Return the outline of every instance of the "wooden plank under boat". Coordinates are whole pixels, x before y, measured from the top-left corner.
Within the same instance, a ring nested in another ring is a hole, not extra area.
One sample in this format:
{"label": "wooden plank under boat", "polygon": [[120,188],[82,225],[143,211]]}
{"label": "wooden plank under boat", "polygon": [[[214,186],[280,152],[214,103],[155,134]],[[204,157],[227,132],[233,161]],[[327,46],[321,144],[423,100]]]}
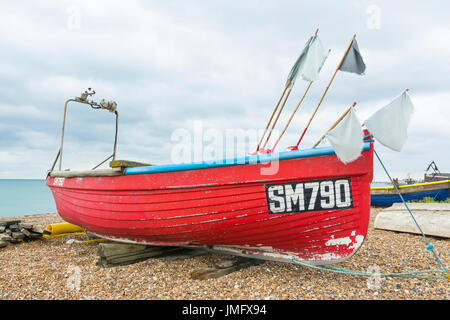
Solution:
{"label": "wooden plank under boat", "polygon": [[[407,201],[421,200],[427,197],[430,197],[437,201],[443,201],[449,198],[450,192],[450,180],[444,180],[442,181],[438,181],[422,183],[417,183],[406,185],[400,185],[398,188],[403,198]],[[402,201],[393,185],[388,187],[371,187],[371,206],[377,206],[384,207],[390,206],[394,203],[402,202]]]}
{"label": "wooden plank under boat", "polygon": [[[350,257],[358,250],[367,234],[370,206],[370,184],[373,174],[373,142],[365,142],[361,156],[353,162],[345,164],[338,159],[331,147],[292,151],[230,159],[212,162],[129,167],[124,170],[50,171],[46,183],[51,189],[59,215],[66,221],[83,227],[87,232],[109,239],[122,242],[155,245],[202,247],[215,251],[256,258],[290,262],[295,259],[315,264],[328,264],[340,262]],[[268,166],[277,166],[277,170],[268,174]]]}

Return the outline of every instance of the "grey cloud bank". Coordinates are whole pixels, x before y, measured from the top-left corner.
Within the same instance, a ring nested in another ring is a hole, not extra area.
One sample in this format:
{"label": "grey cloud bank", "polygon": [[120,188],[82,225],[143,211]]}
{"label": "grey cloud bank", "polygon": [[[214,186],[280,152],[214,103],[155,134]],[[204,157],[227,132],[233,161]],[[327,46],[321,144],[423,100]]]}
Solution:
{"label": "grey cloud bank", "polygon": [[[193,121],[202,120],[205,126],[221,130],[237,128],[245,129],[263,129],[280,94],[288,73],[308,37],[318,28],[324,47],[333,49],[320,75],[280,144],[280,150],[295,143],[329,80],[353,34],[357,34],[359,48],[367,66],[365,77],[339,72],[302,145],[309,148],[353,101],[357,101],[357,114],[362,121],[409,86],[416,109],[409,132],[409,140],[402,152],[397,153],[378,145],[378,151],[393,175],[402,177],[408,172],[417,177],[421,176],[428,163],[434,160],[443,171],[448,171],[450,129],[448,125],[450,89],[450,24],[448,20],[450,5],[443,1],[411,2],[365,1],[325,1],[302,3],[295,1],[247,1],[236,3],[220,1],[170,1],[30,1],[26,2],[0,2],[0,178],[43,178],[57,153],[64,101],[91,86],[98,92],[96,99],[109,98],[118,102],[120,117],[118,154],[120,158],[155,163],[170,163],[171,133],[180,128],[191,130]],[[67,167],[91,167],[100,161],[111,151],[113,135],[113,119],[110,114],[74,105],[69,109],[65,161]],[[298,79],[280,122],[284,124],[307,84]],[[379,166],[375,163],[375,180],[387,180]]]}

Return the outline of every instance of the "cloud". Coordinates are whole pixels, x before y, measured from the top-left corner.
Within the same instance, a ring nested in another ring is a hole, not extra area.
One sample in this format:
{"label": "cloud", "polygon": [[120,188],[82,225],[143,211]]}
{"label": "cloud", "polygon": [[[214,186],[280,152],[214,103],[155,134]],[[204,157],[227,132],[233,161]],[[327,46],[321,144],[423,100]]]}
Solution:
{"label": "cloud", "polygon": [[[380,147],[380,153],[395,174],[402,175],[406,172],[421,174],[429,161],[434,160],[444,168],[449,151],[445,144],[450,135],[445,122],[447,115],[445,102],[449,99],[450,67],[448,60],[450,45],[447,35],[450,30],[444,3],[433,1],[403,4],[386,1],[342,1],[337,5],[331,1],[300,3],[296,1],[245,1],[236,6],[226,2],[144,1],[65,1],[36,2],[0,2],[0,28],[7,31],[0,34],[0,146],[1,178],[22,177],[41,177],[52,163],[58,149],[64,101],[91,87],[97,91],[95,99],[107,98],[117,101],[119,108],[119,156],[127,159],[155,163],[169,163],[173,143],[169,138],[176,129],[185,128],[192,131],[194,121],[202,120],[205,125],[224,131],[228,129],[262,130],[281,92],[288,73],[308,37],[318,28],[321,40],[332,52],[322,71],[320,80],[315,83],[279,146],[280,150],[295,143],[333,73],[353,34],[357,34],[358,43],[367,66],[366,76],[339,72],[302,144],[305,148],[311,146],[353,101],[357,101],[357,115],[369,115],[409,86],[417,110],[410,131],[410,140],[402,153],[393,153]],[[69,104],[64,161],[70,167],[91,167],[111,153],[114,130],[114,116],[103,110],[92,110],[88,105]],[[276,129],[281,129],[303,93],[306,83],[298,80]],[[368,26],[371,5],[379,9],[378,29]],[[376,177],[381,179],[380,168],[375,166]],[[34,159],[32,166],[27,159]]]}

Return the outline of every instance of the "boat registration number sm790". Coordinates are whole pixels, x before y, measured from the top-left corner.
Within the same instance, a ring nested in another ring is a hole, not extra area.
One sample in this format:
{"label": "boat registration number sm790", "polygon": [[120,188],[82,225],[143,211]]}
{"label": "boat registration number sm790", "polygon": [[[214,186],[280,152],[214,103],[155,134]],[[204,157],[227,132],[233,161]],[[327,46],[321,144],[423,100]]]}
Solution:
{"label": "boat registration number sm790", "polygon": [[350,178],[341,178],[339,179],[333,179],[317,181],[303,182],[298,182],[283,184],[276,184],[266,185],[266,195],[268,206],[269,214],[295,213],[302,212],[328,210],[352,208],[353,203]]}

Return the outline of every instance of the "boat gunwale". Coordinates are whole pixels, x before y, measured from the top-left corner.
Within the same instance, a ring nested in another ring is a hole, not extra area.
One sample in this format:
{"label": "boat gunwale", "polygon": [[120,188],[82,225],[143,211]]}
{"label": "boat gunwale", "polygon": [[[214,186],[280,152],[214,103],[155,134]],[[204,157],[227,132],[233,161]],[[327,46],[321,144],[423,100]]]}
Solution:
{"label": "boat gunwale", "polygon": [[[439,184],[450,183],[450,180],[444,180],[442,181],[438,181],[421,183],[405,185],[397,186],[399,189],[403,189],[408,188],[422,186],[426,186]],[[394,186],[389,186],[391,187],[372,187],[369,189],[374,190],[390,190],[394,189]]]}
{"label": "boat gunwale", "polygon": [[[230,158],[188,163],[174,164],[167,164],[151,166],[131,167],[125,169],[124,175],[132,175],[158,173],[182,171],[224,167],[243,165],[262,164],[280,160],[287,160],[313,157],[330,155],[334,155],[336,151],[330,146],[324,147],[307,149],[267,154],[250,155],[250,156]],[[368,151],[371,147],[371,142],[364,142],[363,147],[361,151]]]}

